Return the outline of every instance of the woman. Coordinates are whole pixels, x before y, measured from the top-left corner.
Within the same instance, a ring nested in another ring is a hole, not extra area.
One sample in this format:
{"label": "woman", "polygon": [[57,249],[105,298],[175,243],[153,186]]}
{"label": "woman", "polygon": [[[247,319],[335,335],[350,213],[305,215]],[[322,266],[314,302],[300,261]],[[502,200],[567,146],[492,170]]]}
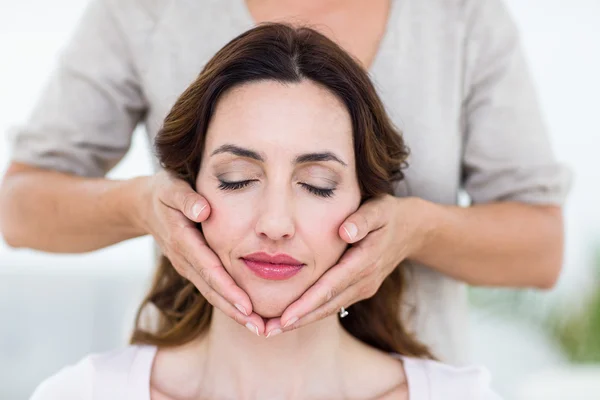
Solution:
{"label": "woman", "polygon": [[[402,179],[401,168],[408,154],[400,134],[394,129],[365,71],[336,44],[311,29],[272,24],[255,28],[230,42],[214,56],[194,83],[178,98],[156,139],[157,153],[163,167],[199,190],[213,206],[210,218],[200,225],[206,240],[237,284],[250,296],[254,311],[263,318],[276,318],[339,260],[347,245],[338,235],[339,224],[365,201],[393,194],[393,184]],[[163,256],[152,287],[138,314],[138,322],[132,338],[132,347],[106,355],[93,356],[51,378],[39,387],[32,399],[236,399],[252,398],[311,399],[497,399],[489,389],[487,376],[482,370],[453,368],[436,363],[428,349],[411,336],[397,318],[405,272],[400,265],[388,276],[374,296],[342,311],[343,320],[334,315],[283,334],[280,330],[270,331],[267,340],[260,337],[257,326],[247,322],[247,331],[204,298],[194,284],[177,273],[168,258]],[[139,322],[143,311],[157,309],[160,323],[153,331],[143,328]]]}
{"label": "woman", "polygon": [[[28,123],[18,130],[10,167],[0,191],[0,228],[9,245],[55,252],[79,253],[94,250],[138,236],[151,235],[181,274],[189,278],[214,305],[243,324],[253,322],[266,337],[271,330],[296,328],[337,312],[340,307],[370,297],[399,262],[408,258],[412,272],[404,315],[411,316],[410,326],[443,361],[459,364],[468,361],[466,285],[550,288],[556,280],[562,264],[563,232],[561,206],[568,188],[568,173],[555,159],[537,105],[514,22],[500,0],[441,1],[437,0],[236,0],[200,1],[92,0]],[[197,230],[189,229],[209,216],[213,206],[184,182],[165,173],[119,181],[104,176],[127,153],[135,125],[143,122],[152,141],[175,100],[220,47],[258,22],[283,20],[314,25],[357,58],[371,75],[391,119],[402,128],[411,148],[410,165],[394,193],[401,198],[383,197],[365,203],[343,223],[339,236],[353,247],[277,320],[263,322],[254,312],[248,295],[234,283]],[[469,194],[473,204],[467,208],[455,205],[461,188]]]}

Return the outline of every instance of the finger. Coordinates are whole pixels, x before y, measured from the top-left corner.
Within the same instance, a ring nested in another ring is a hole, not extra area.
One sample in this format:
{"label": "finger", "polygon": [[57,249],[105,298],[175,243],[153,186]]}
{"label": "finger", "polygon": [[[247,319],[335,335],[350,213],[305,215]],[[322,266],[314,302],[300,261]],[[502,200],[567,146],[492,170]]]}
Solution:
{"label": "finger", "polygon": [[286,328],[306,315],[315,310],[339,295],[363,276],[361,273],[362,268],[368,264],[363,263],[361,255],[364,252],[358,247],[353,247],[348,249],[338,263],[321,276],[300,298],[289,306],[284,312],[281,317],[281,322],[284,328]]}
{"label": "finger", "polygon": [[265,328],[263,319],[255,313],[249,315],[245,315],[241,312],[222,296],[210,287],[195,270],[189,264],[185,266],[187,262],[179,258],[178,263],[180,267],[188,271],[186,278],[197,288],[203,296],[212,306],[217,308],[226,315],[259,336],[265,334]]}
{"label": "finger", "polygon": [[252,304],[248,296],[235,282],[222,265],[220,259],[205,242],[200,231],[194,228],[187,228],[182,240],[179,251],[193,270],[198,274],[205,283],[228,301],[246,315],[252,314]]}
{"label": "finger", "polygon": [[280,318],[272,318],[267,321],[265,325],[265,330],[266,338],[270,338],[282,333],[283,329],[282,330],[281,322]]}
{"label": "finger", "polygon": [[378,198],[366,202],[354,213],[348,217],[340,227],[338,233],[343,240],[349,243],[354,243],[364,238],[370,232],[380,228],[386,224],[386,217],[390,213],[385,211],[385,207],[390,207],[390,203],[386,201],[386,198]]}
{"label": "finger", "polygon": [[196,222],[201,222],[207,219],[210,214],[210,206],[205,198],[192,189],[192,187],[186,182],[176,178],[172,178],[165,183],[161,188],[161,192],[159,197],[164,204],[171,208],[179,210],[189,219]]}
{"label": "finger", "polygon": [[287,327],[285,331],[296,329],[328,317],[341,311],[341,307],[347,308],[359,301],[362,300],[361,295],[361,291],[358,287],[358,285],[353,285],[341,294],[305,316],[293,324]]}

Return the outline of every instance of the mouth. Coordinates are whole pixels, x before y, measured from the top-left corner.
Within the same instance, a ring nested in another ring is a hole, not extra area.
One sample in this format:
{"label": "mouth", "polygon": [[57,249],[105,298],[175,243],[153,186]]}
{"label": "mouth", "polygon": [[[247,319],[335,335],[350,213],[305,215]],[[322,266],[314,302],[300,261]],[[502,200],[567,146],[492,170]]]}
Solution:
{"label": "mouth", "polygon": [[263,252],[259,252],[240,257],[247,267],[258,276],[264,279],[271,280],[283,280],[288,279],[297,274],[306,265],[290,256],[285,254],[270,255]]}

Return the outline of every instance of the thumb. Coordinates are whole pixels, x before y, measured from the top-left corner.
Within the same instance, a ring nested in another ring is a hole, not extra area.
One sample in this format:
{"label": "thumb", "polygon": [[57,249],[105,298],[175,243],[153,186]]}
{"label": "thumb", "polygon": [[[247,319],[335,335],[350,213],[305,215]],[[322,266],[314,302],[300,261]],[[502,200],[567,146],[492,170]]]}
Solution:
{"label": "thumb", "polygon": [[361,240],[372,231],[380,228],[385,223],[382,216],[383,214],[380,209],[381,205],[379,201],[371,201],[363,204],[358,210],[348,217],[340,227],[338,233],[341,238],[348,243],[354,243]]}
{"label": "thumb", "polygon": [[187,217],[189,219],[196,222],[202,222],[206,220],[209,216],[211,211],[210,206],[207,201],[203,196],[198,194],[194,192],[196,199],[191,207],[186,207],[184,213]]}
{"label": "thumb", "polygon": [[207,200],[201,195],[194,191],[190,185],[183,181],[177,179],[170,187],[166,187],[164,191],[164,198],[163,202],[170,207],[178,210],[184,214],[189,220],[196,222],[202,222],[208,218],[210,214],[210,206]]}
{"label": "thumb", "polygon": [[341,238],[348,243],[353,243],[356,241],[361,239],[363,237],[358,237],[359,232],[358,227],[355,222],[354,223],[349,217],[341,226],[338,233]]}
{"label": "thumb", "polygon": [[209,217],[210,213],[210,206],[205,198],[201,195],[189,188],[189,192],[183,195],[183,200],[180,207],[177,208],[184,213],[188,219],[197,222],[203,222]]}

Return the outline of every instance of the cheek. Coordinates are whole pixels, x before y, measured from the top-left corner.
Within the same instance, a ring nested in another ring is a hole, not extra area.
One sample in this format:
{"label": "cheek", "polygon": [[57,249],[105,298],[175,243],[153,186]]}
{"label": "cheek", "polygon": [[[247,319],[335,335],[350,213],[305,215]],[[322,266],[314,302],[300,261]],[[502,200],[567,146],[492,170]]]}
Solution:
{"label": "cheek", "polygon": [[303,232],[303,238],[311,249],[315,258],[314,262],[318,273],[322,273],[327,269],[334,265],[347,247],[347,243],[342,240],[338,233],[341,225],[349,215],[357,209],[355,202],[350,202],[342,203],[336,202],[329,204],[325,204],[320,207],[314,207],[307,208],[302,212],[302,216],[298,220],[298,231]]}
{"label": "cheek", "polygon": [[203,233],[208,245],[220,258],[225,265],[229,264],[227,260],[231,252],[237,244],[241,243],[252,229],[252,209],[247,202],[242,201],[234,196],[224,196],[220,193],[203,193],[203,195],[208,201],[211,206],[211,213],[208,219],[202,223],[202,227]]}

